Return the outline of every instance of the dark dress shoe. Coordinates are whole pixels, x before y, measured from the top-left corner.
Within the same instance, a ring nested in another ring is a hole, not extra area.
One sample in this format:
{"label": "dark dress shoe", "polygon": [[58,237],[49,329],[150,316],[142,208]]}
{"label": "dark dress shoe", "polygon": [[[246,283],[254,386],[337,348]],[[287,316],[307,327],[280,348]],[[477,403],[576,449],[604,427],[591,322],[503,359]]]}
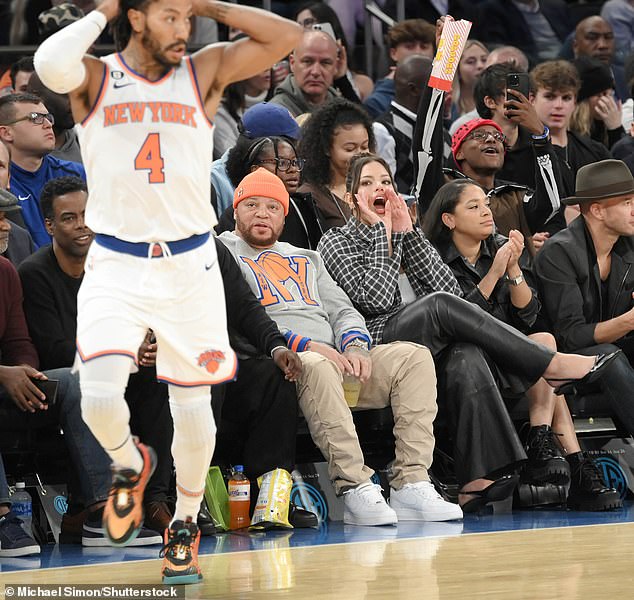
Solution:
{"label": "dark dress shoe", "polygon": [[290,503],[289,512],[289,523],[295,528],[319,528],[319,518],[313,513],[297,506],[293,503]]}
{"label": "dark dress shoe", "polygon": [[513,492],[518,482],[518,476],[514,475],[507,475],[498,479],[482,490],[476,491],[461,491],[460,493],[474,496],[475,497],[461,506],[463,513],[476,513],[490,503],[500,501],[509,497]]}
{"label": "dark dress shoe", "polygon": [[214,536],[216,533],[216,527],[213,519],[211,515],[208,510],[205,502],[202,502],[200,509],[197,519],[197,524],[202,536]]}
{"label": "dark dress shoe", "polygon": [[158,532],[162,534],[169,525],[173,515],[165,501],[148,501],[144,506],[145,512],[144,526],[150,529]]}
{"label": "dark dress shoe", "polygon": [[577,379],[558,379],[548,378],[549,382],[565,381],[566,382],[555,389],[555,394],[560,395],[571,394],[579,390],[585,386],[589,385],[599,380],[602,376],[605,369],[622,351],[620,349],[608,354],[600,354],[596,356],[595,364],[583,378]]}

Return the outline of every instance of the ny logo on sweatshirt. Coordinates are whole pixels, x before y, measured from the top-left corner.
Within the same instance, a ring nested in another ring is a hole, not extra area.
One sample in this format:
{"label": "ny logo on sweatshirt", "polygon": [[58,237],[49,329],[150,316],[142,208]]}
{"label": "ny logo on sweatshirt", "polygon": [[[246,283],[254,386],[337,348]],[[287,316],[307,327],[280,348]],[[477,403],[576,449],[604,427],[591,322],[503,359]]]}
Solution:
{"label": "ny logo on sweatshirt", "polygon": [[[280,300],[289,303],[299,299],[308,305],[316,306],[320,304],[311,297],[307,281],[309,259],[304,256],[285,256],[273,251],[264,251],[255,260],[242,256],[241,259],[253,272],[259,288],[258,298],[265,307],[278,304]],[[298,299],[294,292],[300,295]],[[288,281],[293,285],[286,285]]]}

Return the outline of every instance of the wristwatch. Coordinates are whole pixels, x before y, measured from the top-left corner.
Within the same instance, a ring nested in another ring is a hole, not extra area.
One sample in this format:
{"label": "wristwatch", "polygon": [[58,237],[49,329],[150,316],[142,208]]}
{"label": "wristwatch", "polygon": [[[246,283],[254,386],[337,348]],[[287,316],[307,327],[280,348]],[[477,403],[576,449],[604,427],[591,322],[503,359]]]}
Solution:
{"label": "wristwatch", "polygon": [[507,280],[509,284],[514,286],[518,286],[524,281],[525,281],[523,274],[521,274],[517,277],[513,278],[511,278],[507,276]]}
{"label": "wristwatch", "polygon": [[346,349],[353,347],[354,348],[359,348],[364,350],[367,351],[369,350],[369,345],[366,341],[361,338],[355,338],[346,345]]}

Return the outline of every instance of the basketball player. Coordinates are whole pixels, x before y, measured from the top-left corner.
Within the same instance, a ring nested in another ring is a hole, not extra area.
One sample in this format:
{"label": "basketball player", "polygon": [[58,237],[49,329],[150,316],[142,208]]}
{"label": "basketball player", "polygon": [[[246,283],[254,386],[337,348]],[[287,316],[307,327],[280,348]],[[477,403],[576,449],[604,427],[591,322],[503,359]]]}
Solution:
{"label": "basketball player", "polygon": [[[167,583],[194,583],[202,577],[196,560],[200,533],[195,523],[214,446],[215,430],[208,386],[234,378],[237,360],[228,342],[223,291],[214,244],[209,233],[216,221],[210,202],[209,172],[212,159],[212,119],[226,85],[255,75],[285,56],[300,39],[300,26],[262,10],[208,0],[105,0],[90,14],[47,39],[35,54],[36,71],[45,85],[57,93],[69,93],[75,122],[80,123],[80,143],[90,191],[85,223],[97,234],[86,261],[86,273],[78,296],[77,363],[80,374],[83,418],[113,460],[113,483],[104,515],[104,526],[113,545],[126,546],[137,534],[143,522],[142,495],[156,462],[153,450],[131,439],[128,409],[123,396],[129,373],[135,367],[136,351],[149,328],[155,332],[158,348],[156,363],[158,378],[168,383],[174,427],[173,455],[177,473],[177,501],[174,519],[165,534],[163,581]],[[211,44],[189,57],[185,55],[192,16],[205,16],[245,32],[250,37],[231,44]],[[118,53],[99,59],[84,55],[110,21],[113,25]]]}

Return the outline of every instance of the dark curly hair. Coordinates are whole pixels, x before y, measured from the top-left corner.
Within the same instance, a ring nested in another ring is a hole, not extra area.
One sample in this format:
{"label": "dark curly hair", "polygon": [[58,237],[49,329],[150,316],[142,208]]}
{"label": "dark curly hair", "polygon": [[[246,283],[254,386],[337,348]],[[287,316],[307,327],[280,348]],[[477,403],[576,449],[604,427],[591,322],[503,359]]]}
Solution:
{"label": "dark curly hair", "polygon": [[127,13],[131,9],[142,11],[154,0],[120,0],[120,10],[118,16],[111,22],[111,30],[114,38],[116,51],[120,52],[124,50],[131,38],[132,30]]}
{"label": "dark curly hair", "polygon": [[73,192],[82,191],[87,193],[87,185],[81,178],[74,176],[64,176],[49,180],[42,189],[39,200],[40,208],[44,218],[53,220],[54,216],[54,201],[57,197],[68,194]]}
{"label": "dark curly hair", "polygon": [[273,136],[261,137],[252,139],[242,135],[240,135],[234,147],[230,150],[227,158],[226,167],[227,174],[234,188],[237,188],[242,179],[251,172],[251,167],[257,163],[264,151],[272,147],[276,158],[278,155],[278,147],[281,142],[289,144],[295,152],[296,156],[298,155],[294,140],[285,136]]}
{"label": "dark curly hair", "polygon": [[328,186],[333,176],[330,160],[331,147],[335,130],[339,127],[360,124],[364,126],[368,133],[370,152],[375,152],[376,143],[372,127],[372,122],[366,111],[358,105],[342,98],[335,98],[325,104],[314,112],[302,127],[302,135],[299,148],[299,153],[306,161],[302,176],[306,182],[321,186]]}

